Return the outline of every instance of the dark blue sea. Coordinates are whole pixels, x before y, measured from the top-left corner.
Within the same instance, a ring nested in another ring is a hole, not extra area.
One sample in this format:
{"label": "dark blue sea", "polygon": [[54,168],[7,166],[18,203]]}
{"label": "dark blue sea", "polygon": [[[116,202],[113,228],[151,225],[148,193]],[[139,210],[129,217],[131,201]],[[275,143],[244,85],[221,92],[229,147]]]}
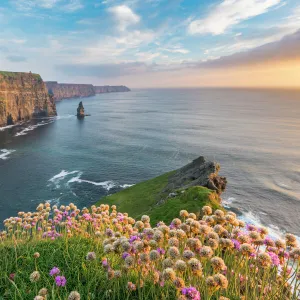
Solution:
{"label": "dark blue sea", "polygon": [[[228,178],[227,192],[222,195],[224,205],[239,210],[245,219],[269,226],[274,232],[287,231],[300,235],[299,221],[300,217],[300,91],[294,90],[208,89],[150,89],[148,90],[134,90],[128,93],[101,94],[91,98],[71,99],[57,103],[58,117],[53,119],[38,120],[18,126],[0,129],[0,220],[15,215],[19,211],[31,211],[41,202],[49,201],[53,204],[66,204],[72,201],[81,207],[90,205],[105,195],[113,193],[128,186],[180,167],[201,155],[221,163],[221,174]],[[91,116],[79,121],[75,116],[78,104],[81,99],[86,110]]]}

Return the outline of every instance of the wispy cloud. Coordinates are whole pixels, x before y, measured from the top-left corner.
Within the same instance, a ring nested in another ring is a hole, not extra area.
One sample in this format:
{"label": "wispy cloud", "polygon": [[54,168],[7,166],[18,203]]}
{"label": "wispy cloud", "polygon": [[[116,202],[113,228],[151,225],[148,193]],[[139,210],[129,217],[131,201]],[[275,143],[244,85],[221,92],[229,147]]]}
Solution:
{"label": "wispy cloud", "polygon": [[219,5],[215,6],[210,14],[206,18],[202,19],[198,19],[193,21],[189,24],[188,31],[191,34],[210,34],[217,35],[222,34],[230,27],[250,18],[266,13],[270,8],[280,4],[281,0],[223,0]]}
{"label": "wispy cloud", "polygon": [[118,25],[119,30],[121,31],[125,31],[129,26],[134,25],[140,22],[140,16],[139,16],[132,11],[132,9],[125,5],[119,5],[121,6],[117,6],[111,7],[107,10],[114,15],[113,16]]}

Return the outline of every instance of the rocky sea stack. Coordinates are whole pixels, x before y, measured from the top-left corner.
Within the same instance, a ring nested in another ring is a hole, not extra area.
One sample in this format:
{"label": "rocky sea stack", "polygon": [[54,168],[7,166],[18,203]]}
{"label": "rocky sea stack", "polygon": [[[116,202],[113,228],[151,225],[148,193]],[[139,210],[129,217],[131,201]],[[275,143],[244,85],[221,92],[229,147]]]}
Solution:
{"label": "rocky sea stack", "polygon": [[80,102],[77,109],[77,118],[83,118],[85,117],[85,113],[82,101],[80,101]]}

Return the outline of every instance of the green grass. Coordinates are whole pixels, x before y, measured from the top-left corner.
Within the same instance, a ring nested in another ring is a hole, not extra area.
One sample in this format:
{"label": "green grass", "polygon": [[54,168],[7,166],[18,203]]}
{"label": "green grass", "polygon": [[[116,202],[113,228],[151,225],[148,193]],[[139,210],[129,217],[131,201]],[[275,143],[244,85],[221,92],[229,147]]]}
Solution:
{"label": "green grass", "polygon": [[[174,218],[179,216],[180,210],[187,210],[188,212],[192,212],[199,216],[202,207],[206,205],[210,206],[214,209],[220,208],[220,204],[216,194],[210,190],[206,188],[199,186],[194,186],[196,187],[191,187],[185,190],[177,190],[178,196],[173,198],[169,198],[161,205],[156,206],[152,208],[148,214],[150,215],[152,224],[155,224],[162,220],[166,223],[169,224]],[[182,191],[185,193],[180,193]]]}
{"label": "green grass", "polygon": [[[0,71],[0,75],[1,75],[5,78],[13,79],[16,78],[21,75],[29,75],[29,73],[23,72],[14,72],[4,71]],[[31,73],[32,77],[38,81],[39,82],[43,81],[42,80],[41,76],[39,74]]]}
{"label": "green grass", "polygon": [[104,197],[95,204],[98,205],[103,204],[116,205],[119,211],[126,212],[131,216],[135,218],[139,218],[145,214],[150,216],[152,225],[153,225],[162,220],[169,223],[173,218],[178,217],[179,211],[184,209],[196,213],[205,205],[210,204],[214,209],[220,207],[216,194],[210,190],[206,188],[198,186],[196,187],[191,187],[185,190],[180,190],[176,191],[179,196],[172,198],[168,198],[169,193],[174,191],[163,191],[167,184],[170,176],[174,174],[175,170],[171,172],[167,173],[160,176],[137,184],[112,195]]}
{"label": "green grass", "polygon": [[129,188],[123,190],[117,193],[102,198],[96,204],[97,206],[101,204],[117,205],[119,211],[126,212],[130,215],[134,217],[145,214],[151,210],[157,203],[161,198],[165,198],[169,193],[162,193],[162,191],[167,184],[169,176],[175,172],[173,170],[172,172],[166,173],[160,176],[137,184]]}

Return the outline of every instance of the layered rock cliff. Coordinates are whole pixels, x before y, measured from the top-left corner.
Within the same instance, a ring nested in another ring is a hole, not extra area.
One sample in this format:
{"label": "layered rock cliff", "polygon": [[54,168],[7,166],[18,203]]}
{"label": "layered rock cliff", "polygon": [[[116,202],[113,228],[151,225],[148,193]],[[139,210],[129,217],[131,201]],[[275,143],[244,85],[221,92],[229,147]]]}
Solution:
{"label": "layered rock cliff", "polygon": [[49,95],[45,84],[40,76],[41,75],[31,73],[11,72],[6,72],[0,71],[0,126],[8,124],[12,124],[18,121],[27,120],[36,117],[52,116],[56,115],[56,107],[53,98]]}
{"label": "layered rock cliff", "polygon": [[127,92],[131,90],[125,86],[94,86],[90,84],[71,84],[59,83],[55,81],[46,81],[46,85],[50,94],[54,96],[55,102],[63,99],[74,98],[86,97],[93,96],[96,94],[104,93],[121,92]]}
{"label": "layered rock cliff", "polygon": [[128,87],[124,86],[94,86],[95,93],[98,94],[103,93],[120,92],[128,92],[131,90]]}
{"label": "layered rock cliff", "polygon": [[89,84],[71,84],[59,83],[55,81],[47,81],[46,85],[50,94],[53,95],[55,101],[58,101],[63,99],[72,98],[76,98],[94,96],[95,94],[94,88],[93,85]]}

